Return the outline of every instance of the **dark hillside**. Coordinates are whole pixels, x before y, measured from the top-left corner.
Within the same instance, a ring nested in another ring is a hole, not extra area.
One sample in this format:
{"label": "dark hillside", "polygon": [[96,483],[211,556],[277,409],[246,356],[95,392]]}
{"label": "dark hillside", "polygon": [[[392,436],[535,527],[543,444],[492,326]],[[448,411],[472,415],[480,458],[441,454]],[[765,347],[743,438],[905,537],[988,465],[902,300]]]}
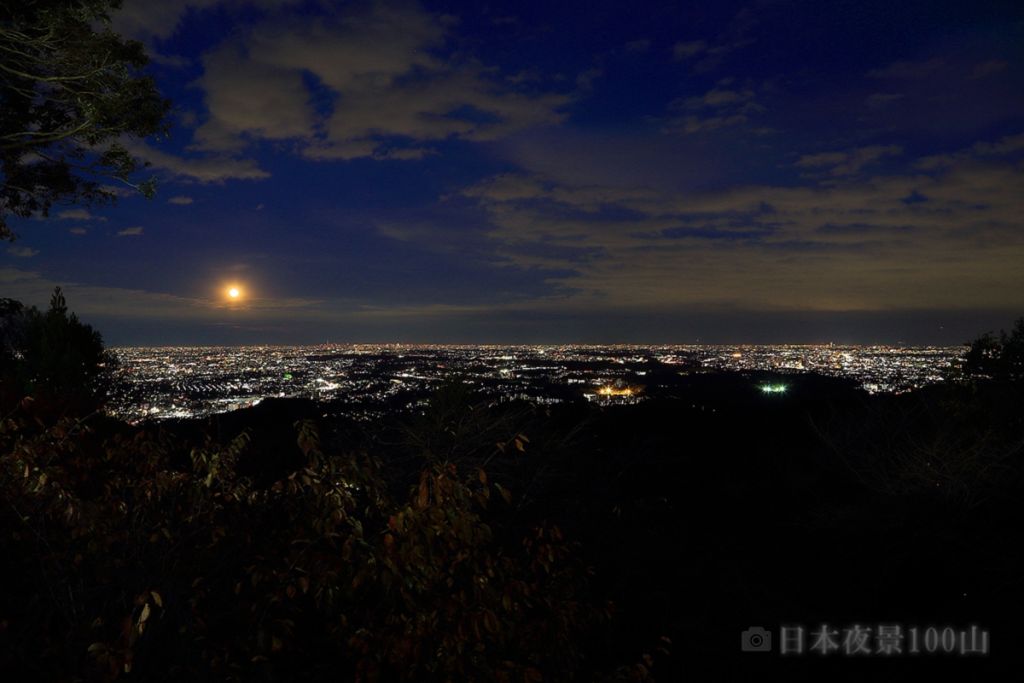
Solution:
{"label": "dark hillside", "polygon": [[[8,546],[0,653],[9,669],[61,679],[80,669],[97,681],[129,660],[152,681],[167,675],[264,677],[268,680],[318,679],[334,664],[391,678],[475,675],[590,680],[599,675],[712,680],[779,667],[794,678],[856,680],[869,666],[882,681],[941,668],[972,676],[1000,666],[1015,635],[1024,559],[1020,547],[1023,439],[1020,387],[994,382],[938,386],[905,395],[867,395],[844,381],[812,376],[731,374],[682,377],[671,393],[634,405],[487,403],[456,382],[436,393],[423,414],[399,413],[376,423],[355,422],[342,407],[276,399],[231,414],[133,427],[96,417],[79,426],[34,422],[31,404],[15,409],[5,427],[4,493],[19,512],[33,508],[28,524],[3,511]],[[934,654],[894,659],[808,656],[791,659],[739,651],[740,632],[750,626],[804,625],[809,630],[821,625],[983,626],[993,635],[993,654],[985,659]],[[497,595],[459,592],[461,562],[490,566],[500,559],[507,582]],[[160,594],[162,625],[126,640],[106,625],[117,613],[138,623],[148,590]],[[453,598],[462,610],[482,609],[480,623],[430,620],[431,637],[414,625]],[[479,656],[442,663],[418,648],[433,637],[443,649],[473,643]],[[541,606],[563,628],[547,634],[546,646],[513,644],[536,629]],[[533,585],[543,600],[524,612],[513,606],[516,585]],[[422,537],[396,519],[417,519],[438,506]],[[46,661],[27,659],[26,634],[45,644]],[[520,551],[540,548],[543,566],[515,559]],[[490,599],[501,605],[499,622],[488,616]],[[421,577],[396,594],[395,579]],[[323,506],[345,491],[334,514]],[[767,393],[760,387],[784,383],[786,391]],[[275,614],[272,628],[259,613]],[[348,655],[332,654],[345,641]]]}

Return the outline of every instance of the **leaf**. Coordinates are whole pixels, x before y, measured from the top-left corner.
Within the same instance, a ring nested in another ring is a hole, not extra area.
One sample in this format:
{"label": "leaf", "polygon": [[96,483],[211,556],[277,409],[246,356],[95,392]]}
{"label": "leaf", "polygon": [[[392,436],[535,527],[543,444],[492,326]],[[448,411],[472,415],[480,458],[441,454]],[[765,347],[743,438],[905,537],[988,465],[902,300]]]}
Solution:
{"label": "leaf", "polygon": [[487,483],[487,476],[485,471],[482,468],[478,470],[478,478],[481,484],[486,485]]}
{"label": "leaf", "polygon": [[416,506],[421,509],[426,507],[429,502],[429,485],[427,472],[423,472],[420,479],[419,488],[416,502]]}
{"label": "leaf", "polygon": [[154,602],[157,606],[161,608],[163,607],[163,603],[161,595],[155,591],[151,591],[150,593],[152,597]]}
{"label": "leaf", "polygon": [[143,607],[142,611],[139,618],[139,623],[141,624],[147,621],[150,615],[151,611],[150,607],[147,602]]}
{"label": "leaf", "polygon": [[494,613],[489,610],[485,610],[483,613],[483,619],[486,630],[492,633],[497,633],[500,625],[498,620]]}
{"label": "leaf", "polygon": [[510,492],[505,488],[499,484],[495,483],[495,487],[506,503],[511,504],[512,497]]}

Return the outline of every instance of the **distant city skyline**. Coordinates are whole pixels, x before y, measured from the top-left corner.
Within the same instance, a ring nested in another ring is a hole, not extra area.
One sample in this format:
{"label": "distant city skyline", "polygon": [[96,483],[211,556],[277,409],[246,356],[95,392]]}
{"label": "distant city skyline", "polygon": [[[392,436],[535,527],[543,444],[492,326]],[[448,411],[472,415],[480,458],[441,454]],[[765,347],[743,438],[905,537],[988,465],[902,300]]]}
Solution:
{"label": "distant city skyline", "polygon": [[1006,2],[640,2],[538,2],[203,0],[163,3],[126,0],[112,28],[145,44],[153,62],[146,69],[173,104],[169,138],[126,142],[159,182],[155,200],[125,195],[115,207],[55,206],[49,218],[11,220],[19,240],[0,245],[0,295],[45,307],[54,286],[63,286],[70,307],[115,345],[365,342],[476,343],[852,343],[961,344],[986,331],[1009,328],[1024,309],[1024,5]]}
{"label": "distant city skyline", "polygon": [[[832,346],[586,345],[422,346],[389,344],[235,347],[234,348],[188,347],[137,347],[118,349],[107,408],[113,415],[130,420],[197,417],[249,407],[269,398],[304,398],[338,405],[358,419],[375,419],[395,410],[414,410],[442,383],[456,377],[493,401],[523,400],[542,405],[578,400],[602,403],[639,403],[650,397],[677,398],[690,394],[678,391],[691,375],[714,371],[778,374],[781,379],[751,386],[766,396],[787,395],[791,379],[808,372],[847,379],[869,393],[903,392],[947,380],[962,355],[961,347],[913,347],[909,348]],[[746,383],[743,374],[730,378]]]}

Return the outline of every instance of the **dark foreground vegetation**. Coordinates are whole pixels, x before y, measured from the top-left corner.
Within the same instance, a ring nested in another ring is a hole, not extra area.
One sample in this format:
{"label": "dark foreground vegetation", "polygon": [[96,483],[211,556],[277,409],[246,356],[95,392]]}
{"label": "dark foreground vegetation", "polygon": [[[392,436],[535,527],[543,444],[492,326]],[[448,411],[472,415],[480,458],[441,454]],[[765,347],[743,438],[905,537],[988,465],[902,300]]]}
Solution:
{"label": "dark foreground vegetation", "polygon": [[[634,406],[487,404],[457,382],[438,390],[426,411],[368,425],[347,420],[338,406],[272,400],[248,410],[202,420],[132,426],[83,410],[90,392],[55,392],[23,374],[28,361],[49,367],[31,340],[41,333],[70,345],[71,318],[51,312],[17,313],[32,321],[4,357],[4,401],[0,431],[0,672],[16,681],[320,681],[429,681],[754,680],[780,670],[794,680],[904,680],[940,671],[971,681],[1012,667],[1024,601],[1023,388],[1006,376],[991,377],[1012,335],[984,354],[990,373],[899,396],[869,396],[843,381],[810,376],[788,377],[792,389],[784,395],[759,393],[757,376],[693,375],[675,395]],[[740,632],[751,625],[822,624],[981,625],[992,633],[990,656],[863,657],[740,653]]]}

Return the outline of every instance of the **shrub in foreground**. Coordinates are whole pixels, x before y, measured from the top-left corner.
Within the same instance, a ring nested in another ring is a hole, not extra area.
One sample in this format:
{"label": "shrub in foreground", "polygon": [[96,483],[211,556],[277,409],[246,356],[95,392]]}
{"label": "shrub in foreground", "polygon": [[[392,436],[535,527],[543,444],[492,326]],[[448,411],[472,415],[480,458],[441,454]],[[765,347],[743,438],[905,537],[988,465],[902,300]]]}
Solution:
{"label": "shrub in foreground", "polygon": [[[515,545],[499,545],[488,522],[492,507],[507,505],[508,491],[490,482],[482,469],[463,471],[448,462],[428,463],[403,495],[390,494],[378,462],[365,453],[324,454],[312,422],[296,423],[305,465],[268,486],[258,487],[237,472],[251,445],[245,432],[227,446],[187,444],[156,428],[120,428],[103,438],[81,422],[66,419],[48,427],[33,418],[29,405],[7,416],[0,427],[0,528],[6,553],[0,559],[5,587],[0,598],[0,663],[21,680],[320,680],[485,680],[516,681],[588,679],[582,644],[590,631],[608,616],[608,607],[588,595],[587,574],[556,526],[536,526]],[[622,671],[638,677],[647,671],[642,665]]]}

